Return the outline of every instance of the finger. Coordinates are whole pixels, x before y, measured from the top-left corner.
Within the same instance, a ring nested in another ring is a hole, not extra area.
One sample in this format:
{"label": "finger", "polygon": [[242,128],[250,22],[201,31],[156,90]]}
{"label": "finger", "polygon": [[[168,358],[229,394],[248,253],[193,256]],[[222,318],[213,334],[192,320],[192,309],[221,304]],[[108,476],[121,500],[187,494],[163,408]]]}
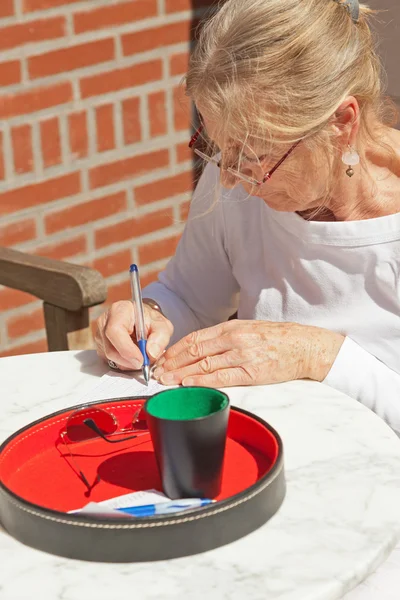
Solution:
{"label": "finger", "polygon": [[168,349],[165,356],[165,360],[171,359],[188,350],[191,346],[195,346],[209,340],[221,337],[227,329],[225,324],[219,324],[214,326],[190,333]]}
{"label": "finger", "polygon": [[170,349],[168,349],[160,363],[164,370],[165,371],[175,371],[184,367],[197,363],[207,356],[213,356],[218,355],[233,349],[231,336],[228,334],[207,339],[200,342],[197,336],[192,337],[193,340],[197,340],[183,348],[181,352],[170,359]]}
{"label": "finger", "polygon": [[106,325],[107,321],[107,313],[103,313],[99,318],[97,322],[97,330],[95,336],[96,351],[99,357],[106,361],[109,360],[113,360],[120,370],[132,370],[132,365],[122,364],[124,361],[119,355],[113,346],[107,340],[104,335],[104,329]]}
{"label": "finger", "polygon": [[208,356],[197,362],[175,371],[170,371],[164,372],[162,367],[157,367],[154,373],[155,378],[160,379],[161,383],[166,385],[179,384],[187,377],[204,375],[209,374],[222,369],[238,366],[240,366],[243,360],[237,351],[232,350],[215,356]]}
{"label": "finger", "polygon": [[143,359],[141,352],[131,337],[134,331],[134,311],[133,304],[128,301],[121,301],[112,305],[108,312],[107,318],[107,322],[104,329],[104,340],[106,356],[118,364],[132,369],[138,369],[142,365]]}
{"label": "finger", "polygon": [[105,353],[106,359],[113,361],[119,369],[124,370],[137,370],[141,368],[143,362],[143,358],[140,353],[141,359],[139,360],[130,360],[123,358],[120,354],[110,343],[106,338],[105,343]]}
{"label": "finger", "polygon": [[173,327],[172,323],[156,310],[152,309],[145,309],[145,322],[147,329],[147,336],[148,336],[146,348],[149,355],[152,359],[157,360],[163,353],[170,342],[171,337],[173,333]]}
{"label": "finger", "polygon": [[231,368],[219,370],[209,374],[187,377],[182,381],[182,385],[187,387],[192,386],[210,387],[219,388],[238,386],[249,385],[251,382],[248,375],[245,370],[244,370],[239,367]]}

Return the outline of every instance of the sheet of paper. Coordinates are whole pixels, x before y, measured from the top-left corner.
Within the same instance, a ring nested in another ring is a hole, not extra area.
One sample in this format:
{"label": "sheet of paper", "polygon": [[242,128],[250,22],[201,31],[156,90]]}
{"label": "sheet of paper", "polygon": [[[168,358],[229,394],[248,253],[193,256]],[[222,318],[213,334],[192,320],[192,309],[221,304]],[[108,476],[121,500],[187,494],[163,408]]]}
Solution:
{"label": "sheet of paper", "polygon": [[93,389],[90,390],[81,400],[82,403],[130,396],[150,396],[169,387],[163,386],[154,379],[150,378],[149,385],[147,386],[141,373],[133,372],[127,374],[109,370],[100,380]]}
{"label": "sheet of paper", "polygon": [[153,489],[148,490],[144,490],[126,494],[98,503],[101,506],[105,506],[113,509],[147,505],[168,502],[169,498],[163,493]]}
{"label": "sheet of paper", "polygon": [[98,503],[94,502],[89,503],[82,508],[70,511],[70,514],[79,513],[93,514],[110,516],[113,515],[118,516],[122,513],[117,512],[116,509],[137,506],[141,506],[151,504],[156,504],[169,501],[169,498],[157,490],[152,489],[150,490],[146,490],[133,492],[112,498]]}

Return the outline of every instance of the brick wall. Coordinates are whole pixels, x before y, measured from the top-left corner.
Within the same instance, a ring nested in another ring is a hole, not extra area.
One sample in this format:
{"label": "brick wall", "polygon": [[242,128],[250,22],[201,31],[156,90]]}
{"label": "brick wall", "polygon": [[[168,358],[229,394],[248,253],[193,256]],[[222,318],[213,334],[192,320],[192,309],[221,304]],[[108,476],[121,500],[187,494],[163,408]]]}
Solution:
{"label": "brick wall", "polygon": [[[173,253],[182,230],[192,187],[192,165],[187,143],[190,132],[190,109],[178,85],[185,71],[194,22],[210,0],[0,0],[0,245],[46,256],[95,267],[108,279],[108,302],[130,297],[127,266],[136,261],[141,267],[143,285],[153,280]],[[0,356],[46,350],[41,302],[30,296],[10,289],[0,288]],[[92,319],[96,318],[105,307],[92,309]]]}

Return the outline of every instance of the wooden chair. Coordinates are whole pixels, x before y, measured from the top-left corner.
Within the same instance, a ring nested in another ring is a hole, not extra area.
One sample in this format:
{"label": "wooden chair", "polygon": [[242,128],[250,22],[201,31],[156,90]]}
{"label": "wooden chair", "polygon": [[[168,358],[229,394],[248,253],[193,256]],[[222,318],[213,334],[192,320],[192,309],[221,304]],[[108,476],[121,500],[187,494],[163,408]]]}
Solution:
{"label": "wooden chair", "polygon": [[89,332],[89,307],[103,303],[108,295],[105,281],[99,272],[90,268],[52,259],[36,256],[5,248],[0,248],[0,284],[12,288],[26,292],[43,300],[43,306],[48,346],[49,351],[60,351],[69,349],[68,333],[84,331]]}

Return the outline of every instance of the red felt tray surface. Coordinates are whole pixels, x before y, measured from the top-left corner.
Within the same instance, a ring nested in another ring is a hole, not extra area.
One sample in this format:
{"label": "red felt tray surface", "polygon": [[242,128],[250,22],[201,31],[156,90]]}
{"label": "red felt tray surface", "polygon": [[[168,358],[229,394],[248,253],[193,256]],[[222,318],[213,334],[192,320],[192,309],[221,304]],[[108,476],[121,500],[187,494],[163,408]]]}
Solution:
{"label": "red felt tray surface", "polygon": [[[64,512],[82,507],[89,501],[97,502],[134,491],[154,488],[162,491],[150,436],[146,435],[130,441],[112,446],[100,439],[69,445],[75,459],[90,482],[95,482],[98,474],[101,480],[92,490],[89,499],[85,487],[80,479],[60,437],[71,411],[66,411],[29,428],[16,436],[0,455],[0,480],[11,491],[25,500],[43,507]],[[230,415],[221,493],[218,499],[224,499],[243,491],[264,476],[276,462],[278,455],[278,444],[272,433],[257,420],[232,408]],[[114,415],[121,427],[127,427],[138,407],[144,405],[145,400],[134,399],[97,404]]]}

